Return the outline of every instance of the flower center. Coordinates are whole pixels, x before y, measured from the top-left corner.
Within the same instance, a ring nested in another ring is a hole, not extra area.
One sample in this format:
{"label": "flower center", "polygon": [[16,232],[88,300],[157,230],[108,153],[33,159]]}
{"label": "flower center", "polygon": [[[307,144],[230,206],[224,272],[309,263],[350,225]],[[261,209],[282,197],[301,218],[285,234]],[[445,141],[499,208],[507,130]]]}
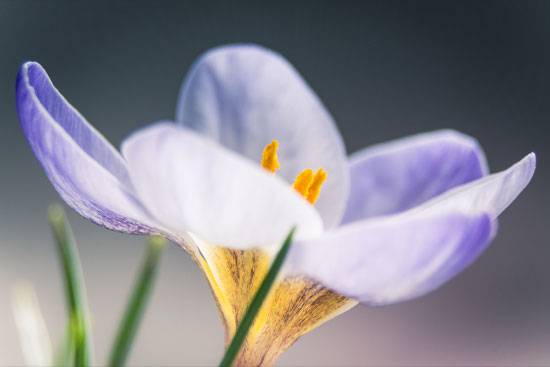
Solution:
{"label": "flower center", "polygon": [[[247,335],[233,366],[272,366],[278,356],[294,343],[300,336],[354,306],[356,302],[332,291],[319,283],[302,275],[283,275],[278,278],[255,319]],[[262,248],[239,250],[210,245],[200,242],[200,249],[195,258],[207,278],[218,307],[224,326],[227,347],[234,334],[253,297],[268,271],[274,255]],[[310,169],[306,169],[298,175],[292,187],[313,205],[320,194],[320,189],[327,176],[324,170],[320,169],[315,173]],[[278,142],[275,140],[264,148],[261,166],[273,174],[280,168],[277,155]]]}
{"label": "flower center", "polygon": [[[321,187],[327,177],[325,169],[319,168],[315,174],[314,174],[312,169],[306,169],[298,175],[292,187],[311,203],[313,205],[316,201],[320,193]],[[278,140],[274,140],[264,148],[262,159],[262,167],[274,174],[276,170],[280,168],[277,155],[278,144]]]}

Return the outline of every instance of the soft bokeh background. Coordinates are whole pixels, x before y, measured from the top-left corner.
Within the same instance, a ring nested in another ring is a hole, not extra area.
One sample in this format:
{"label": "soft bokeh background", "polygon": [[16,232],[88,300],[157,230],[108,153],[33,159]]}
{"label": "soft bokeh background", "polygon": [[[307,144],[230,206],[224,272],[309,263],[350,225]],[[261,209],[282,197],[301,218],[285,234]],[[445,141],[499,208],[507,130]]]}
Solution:
{"label": "soft bokeh background", "polygon": [[[35,285],[53,339],[60,340],[65,327],[63,292],[58,262],[45,216],[47,205],[60,200],[27,145],[19,126],[14,103],[14,82],[20,63],[29,59],[41,62],[60,90],[115,146],[133,130],[154,121],[173,117],[180,83],[194,59],[210,47],[232,42],[256,42],[285,54],[317,92],[337,120],[350,152],[374,143],[432,129],[455,128],[480,139],[493,171],[504,169],[531,151],[538,153],[538,168],[533,182],[501,218],[499,236],[477,262],[438,291],[417,300],[382,308],[358,307],[301,338],[280,360],[279,365],[550,365],[550,271],[548,170],[550,105],[549,70],[550,2],[416,2],[328,3],[314,2],[264,3],[158,2],[142,3],[0,1],[0,289],[0,366],[22,365],[23,361],[10,309],[9,290],[16,279],[27,279]],[[174,245],[165,252],[157,288],[129,362],[135,365],[215,365],[223,353],[222,326],[206,283],[187,255]],[[79,242],[93,316],[98,363],[104,361],[144,246],[145,238],[112,233],[89,223],[70,211],[69,218]]]}

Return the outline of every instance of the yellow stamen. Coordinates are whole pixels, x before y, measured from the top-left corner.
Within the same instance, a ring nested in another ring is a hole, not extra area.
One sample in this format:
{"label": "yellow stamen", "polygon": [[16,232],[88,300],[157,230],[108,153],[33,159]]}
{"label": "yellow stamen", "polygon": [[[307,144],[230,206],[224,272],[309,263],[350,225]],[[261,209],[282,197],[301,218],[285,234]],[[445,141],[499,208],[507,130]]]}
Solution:
{"label": "yellow stamen", "polygon": [[313,179],[313,181],[309,187],[307,195],[307,200],[312,204],[314,204],[319,196],[321,187],[327,177],[327,173],[321,168],[319,168],[315,175]]}
{"label": "yellow stamen", "polygon": [[309,188],[311,185],[314,179],[314,174],[312,170],[311,169],[307,169],[303,171],[297,176],[297,177],[294,184],[293,183],[293,188],[306,198],[307,198]]}
{"label": "yellow stamen", "polygon": [[[313,205],[319,196],[321,187],[327,177],[327,173],[321,168],[319,168],[315,175],[311,169],[306,169],[299,174],[292,186],[297,191]],[[277,155],[278,144],[278,140],[274,140],[264,148],[262,159],[262,167],[274,174],[276,170],[280,168]]]}
{"label": "yellow stamen", "polygon": [[273,139],[272,143],[268,144],[263,151],[262,163],[262,167],[266,169],[272,173],[275,173],[276,169],[280,168],[278,161],[278,158],[276,153],[278,148],[278,141]]}

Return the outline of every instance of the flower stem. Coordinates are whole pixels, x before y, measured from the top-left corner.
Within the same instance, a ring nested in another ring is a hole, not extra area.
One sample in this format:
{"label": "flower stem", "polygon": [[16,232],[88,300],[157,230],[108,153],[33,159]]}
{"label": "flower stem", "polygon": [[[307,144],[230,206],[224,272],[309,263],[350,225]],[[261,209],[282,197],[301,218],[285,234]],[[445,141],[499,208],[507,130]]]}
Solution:
{"label": "flower stem", "polygon": [[128,301],[127,306],[119,327],[115,341],[112,347],[108,366],[124,366],[132,344],[144,312],[154,281],[162,251],[166,243],[164,238],[156,236],[151,236],[148,241],[147,252],[141,267],[139,275],[134,286],[132,294]]}
{"label": "flower stem", "polygon": [[222,360],[219,365],[221,367],[227,367],[231,366],[237,355],[255,318],[270,290],[281,268],[290,247],[295,230],[294,226],[289,233],[273,261],[270,268],[255,294],[235,333],[235,334],[224,355]]}
{"label": "flower stem", "polygon": [[69,325],[73,348],[74,366],[90,366],[92,363],[92,339],[86,295],[81,266],[75,241],[70,226],[66,220],[63,209],[58,205],[52,205],[48,210],[48,216],[57,244],[62,264],[69,311]]}

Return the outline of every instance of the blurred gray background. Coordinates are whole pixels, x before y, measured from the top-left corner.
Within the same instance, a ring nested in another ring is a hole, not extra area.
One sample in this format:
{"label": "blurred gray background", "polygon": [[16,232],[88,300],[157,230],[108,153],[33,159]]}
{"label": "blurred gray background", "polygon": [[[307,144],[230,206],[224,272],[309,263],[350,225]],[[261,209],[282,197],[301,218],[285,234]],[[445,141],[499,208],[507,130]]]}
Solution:
{"label": "blurred gray background", "polygon": [[[27,279],[35,285],[51,335],[59,342],[65,328],[65,307],[58,261],[45,215],[48,204],[60,201],[31,151],[19,127],[14,101],[14,81],[21,62],[35,59],[44,66],[62,93],[116,146],[129,132],[156,120],[173,118],[179,86],[193,60],[210,47],[233,42],[255,42],[278,51],[291,61],[320,96],[337,121],[350,153],[370,144],[433,129],[454,128],[478,138],[486,152],[492,171],[504,169],[531,151],[538,152],[538,169],[530,186],[501,217],[499,236],[477,262],[441,289],[417,300],[382,308],[360,306],[302,337],[279,361],[279,366],[312,365],[442,366],[449,365],[550,365],[550,360],[549,173],[549,70],[550,2],[298,2],[278,3],[148,2],[52,2],[12,0],[0,2],[0,366],[22,365],[23,361],[11,313],[9,291],[16,279]],[[172,244],[166,252],[154,295],[131,356],[132,365],[216,365],[223,352],[223,332],[215,306],[204,278],[184,252]],[[79,243],[93,317],[98,362],[104,361],[143,249],[146,238],[113,233],[91,224],[69,210],[69,217]]]}

